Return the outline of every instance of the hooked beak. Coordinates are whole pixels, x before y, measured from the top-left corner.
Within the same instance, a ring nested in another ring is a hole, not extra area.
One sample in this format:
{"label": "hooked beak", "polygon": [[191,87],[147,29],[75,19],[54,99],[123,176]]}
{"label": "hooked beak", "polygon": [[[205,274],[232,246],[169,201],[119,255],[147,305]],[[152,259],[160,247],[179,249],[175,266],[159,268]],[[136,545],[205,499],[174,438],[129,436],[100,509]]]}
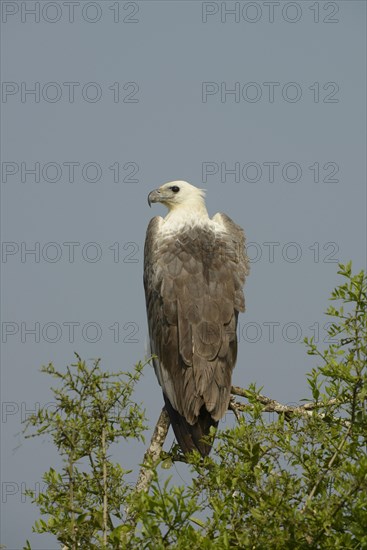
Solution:
{"label": "hooked beak", "polygon": [[149,193],[148,198],[148,203],[150,208],[151,206],[152,203],[160,202],[161,198],[161,195],[159,190],[157,189]]}

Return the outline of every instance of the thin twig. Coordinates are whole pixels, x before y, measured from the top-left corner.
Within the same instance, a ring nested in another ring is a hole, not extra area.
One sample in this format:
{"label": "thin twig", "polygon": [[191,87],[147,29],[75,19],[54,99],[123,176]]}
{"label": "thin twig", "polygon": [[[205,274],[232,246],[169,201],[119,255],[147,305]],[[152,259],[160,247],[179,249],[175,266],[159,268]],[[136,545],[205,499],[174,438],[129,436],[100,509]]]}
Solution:
{"label": "thin twig", "polygon": [[102,519],[103,527],[103,543],[106,548],[107,546],[108,522],[108,498],[107,475],[107,467],[106,444],[106,428],[107,427],[103,426],[102,431],[102,450],[103,472],[103,521]]}
{"label": "thin twig", "polygon": [[319,478],[313,487],[307,498],[304,506],[301,511],[303,515],[308,507],[320,484],[325,477],[328,471],[330,470],[338,455],[341,451],[346,442],[351,430],[352,426],[350,425],[348,429],[328,463],[326,467],[321,474]]}
{"label": "thin twig", "polygon": [[237,403],[234,397],[232,396],[229,403],[228,408],[230,410],[233,412],[238,422],[240,422],[241,418],[240,411],[244,410],[239,406],[242,404]]}

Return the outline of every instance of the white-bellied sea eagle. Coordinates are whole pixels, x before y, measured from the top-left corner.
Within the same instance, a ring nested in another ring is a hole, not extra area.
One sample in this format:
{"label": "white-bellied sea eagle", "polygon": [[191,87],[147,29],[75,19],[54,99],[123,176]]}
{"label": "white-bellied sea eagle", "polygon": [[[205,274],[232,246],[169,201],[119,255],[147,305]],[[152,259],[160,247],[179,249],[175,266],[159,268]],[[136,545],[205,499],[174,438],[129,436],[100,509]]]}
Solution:
{"label": "white-bellied sea eagle", "polygon": [[156,357],[153,361],[156,374],[163,391],[164,400],[176,438],[183,452],[188,453],[195,449],[205,456],[210,452],[211,445],[201,439],[208,435],[211,426],[216,427],[228,408],[230,398],[231,378],[237,355],[237,337],[236,333],[238,313],[245,310],[243,287],[248,270],[248,261],[245,251],[245,238],[243,230],[226,215],[219,212],[210,220],[204,201],[204,191],[184,181],[174,181],[163,185],[149,194],[148,204],[159,202],[166,206],[169,211],[165,218],[157,216],[150,221],[146,236],[144,255],[144,282],[151,351]]}

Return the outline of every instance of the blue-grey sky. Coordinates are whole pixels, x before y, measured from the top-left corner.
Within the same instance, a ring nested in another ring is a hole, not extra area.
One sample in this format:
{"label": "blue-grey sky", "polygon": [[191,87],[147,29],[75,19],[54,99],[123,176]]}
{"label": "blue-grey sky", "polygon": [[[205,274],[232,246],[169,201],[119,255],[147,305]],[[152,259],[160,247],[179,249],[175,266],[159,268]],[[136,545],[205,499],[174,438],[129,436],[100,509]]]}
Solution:
{"label": "blue-grey sky", "polygon": [[[170,180],[183,179],[207,190],[208,212],[224,211],[245,229],[252,265],[245,289],[247,311],[239,318],[239,354],[233,382],[244,387],[255,381],[265,394],[288,404],[309,396],[305,375],[316,363],[307,355],[301,339],[315,335],[321,344],[326,337],[324,312],[330,292],[338,284],[337,263],[352,260],[356,271],[366,266],[366,216],[365,165],[366,137],[366,5],[364,1],[296,2],[103,1],[70,3],[58,1],[2,1],[1,44],[2,112],[1,183],[2,205],[2,471],[2,545],[19,550],[28,537],[33,548],[57,549],[55,538],[30,532],[39,510],[22,493],[25,488],[36,488],[44,471],[59,461],[50,441],[25,440],[19,435],[26,412],[51,401],[50,381],[38,368],[51,361],[60,369],[74,360],[74,350],[86,359],[100,357],[106,370],[129,369],[146,355],[147,328],[142,280],[144,234],[151,216],[165,213],[161,205],[148,210],[147,192]],[[135,398],[144,403],[152,430],[164,400],[152,369],[147,368]],[[133,468],[143,459],[144,446],[116,449],[116,459]],[[188,472],[179,466],[173,471],[175,480],[187,479]]]}

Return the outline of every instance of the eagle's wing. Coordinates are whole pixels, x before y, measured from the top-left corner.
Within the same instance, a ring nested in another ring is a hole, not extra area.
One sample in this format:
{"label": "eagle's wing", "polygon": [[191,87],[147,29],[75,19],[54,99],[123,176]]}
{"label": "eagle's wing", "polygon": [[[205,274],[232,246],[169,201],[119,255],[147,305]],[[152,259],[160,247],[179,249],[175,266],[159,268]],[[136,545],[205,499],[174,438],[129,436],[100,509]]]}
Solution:
{"label": "eagle's wing", "polygon": [[226,412],[230,398],[231,378],[237,355],[237,341],[236,332],[238,312],[244,310],[243,286],[248,269],[248,263],[244,248],[245,240],[243,230],[224,214],[218,214],[213,218],[217,231],[211,226],[196,226],[188,228],[177,234],[158,232],[163,219],[159,217],[153,218],[148,226],[144,256],[144,279],[151,350],[159,359],[154,362],[156,373],[165,395],[175,411],[182,415],[191,426],[195,426],[200,416],[209,411],[213,426]]}

